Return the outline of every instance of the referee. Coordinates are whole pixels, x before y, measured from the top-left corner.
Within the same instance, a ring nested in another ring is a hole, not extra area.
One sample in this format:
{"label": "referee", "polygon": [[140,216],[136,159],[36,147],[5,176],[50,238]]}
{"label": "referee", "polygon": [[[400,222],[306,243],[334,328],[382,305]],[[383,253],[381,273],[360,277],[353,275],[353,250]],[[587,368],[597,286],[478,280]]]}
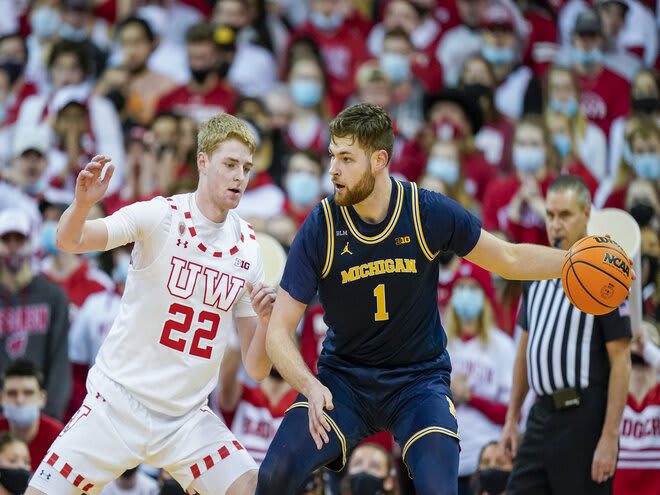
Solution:
{"label": "referee", "polygon": [[[612,493],[612,480],[617,460],[619,425],[627,397],[630,368],[630,346],[631,330],[627,301],[611,313],[600,316],[587,315],[571,305],[564,293],[561,280],[535,281],[525,285],[518,321],[522,330],[514,368],[512,393],[499,446],[515,460],[506,495],[596,495]],[[581,178],[562,174],[549,187],[545,201],[547,238],[556,246],[566,250],[585,235],[591,206],[589,190]],[[538,397],[530,412],[524,437],[518,449],[518,425],[523,401],[530,387]]]}

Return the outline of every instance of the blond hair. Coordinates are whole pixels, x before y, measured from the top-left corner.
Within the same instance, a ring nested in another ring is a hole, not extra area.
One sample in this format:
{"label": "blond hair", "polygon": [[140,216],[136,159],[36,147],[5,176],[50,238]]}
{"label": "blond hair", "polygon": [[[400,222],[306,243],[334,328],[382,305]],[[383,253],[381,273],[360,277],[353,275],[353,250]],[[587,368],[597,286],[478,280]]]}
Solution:
{"label": "blond hair", "polygon": [[256,149],[256,140],[254,135],[245,123],[239,119],[227,113],[222,113],[213,117],[200,125],[197,140],[197,153],[206,153],[209,157],[218,147],[221,143],[230,139],[236,139],[240,141],[248,147],[253,154]]}

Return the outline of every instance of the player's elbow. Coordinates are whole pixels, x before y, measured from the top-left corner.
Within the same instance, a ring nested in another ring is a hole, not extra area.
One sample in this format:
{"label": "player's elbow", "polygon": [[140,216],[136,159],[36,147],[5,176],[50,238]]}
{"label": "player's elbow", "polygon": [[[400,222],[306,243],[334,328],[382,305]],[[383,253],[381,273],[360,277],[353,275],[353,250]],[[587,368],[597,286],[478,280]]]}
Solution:
{"label": "player's elbow", "polygon": [[272,365],[269,360],[268,363],[262,363],[249,366],[246,365],[246,370],[249,376],[254,380],[258,382],[262,381],[269,375],[271,370]]}
{"label": "player's elbow", "polygon": [[57,229],[55,237],[55,247],[60,251],[68,253],[75,253],[75,245],[68,241],[64,235]]}

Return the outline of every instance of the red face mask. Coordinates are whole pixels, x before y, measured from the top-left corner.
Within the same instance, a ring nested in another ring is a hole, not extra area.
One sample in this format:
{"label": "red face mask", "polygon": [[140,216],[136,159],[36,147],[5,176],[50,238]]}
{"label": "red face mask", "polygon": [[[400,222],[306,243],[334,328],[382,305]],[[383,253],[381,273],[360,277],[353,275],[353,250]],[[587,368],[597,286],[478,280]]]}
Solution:
{"label": "red face mask", "polygon": [[443,117],[440,121],[433,122],[433,127],[436,138],[443,141],[448,141],[458,139],[463,137],[464,133],[462,129],[454,122],[447,117]]}

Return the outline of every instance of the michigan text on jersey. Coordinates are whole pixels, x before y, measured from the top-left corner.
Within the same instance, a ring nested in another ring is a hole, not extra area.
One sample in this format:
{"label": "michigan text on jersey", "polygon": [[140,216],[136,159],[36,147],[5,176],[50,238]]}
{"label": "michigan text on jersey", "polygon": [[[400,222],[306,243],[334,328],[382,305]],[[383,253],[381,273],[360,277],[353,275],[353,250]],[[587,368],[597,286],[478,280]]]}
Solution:
{"label": "michigan text on jersey", "polygon": [[342,284],[368,277],[388,273],[417,273],[415,259],[407,259],[398,258],[394,259],[389,259],[379,260],[359,265],[354,266],[346,270],[341,270]]}

